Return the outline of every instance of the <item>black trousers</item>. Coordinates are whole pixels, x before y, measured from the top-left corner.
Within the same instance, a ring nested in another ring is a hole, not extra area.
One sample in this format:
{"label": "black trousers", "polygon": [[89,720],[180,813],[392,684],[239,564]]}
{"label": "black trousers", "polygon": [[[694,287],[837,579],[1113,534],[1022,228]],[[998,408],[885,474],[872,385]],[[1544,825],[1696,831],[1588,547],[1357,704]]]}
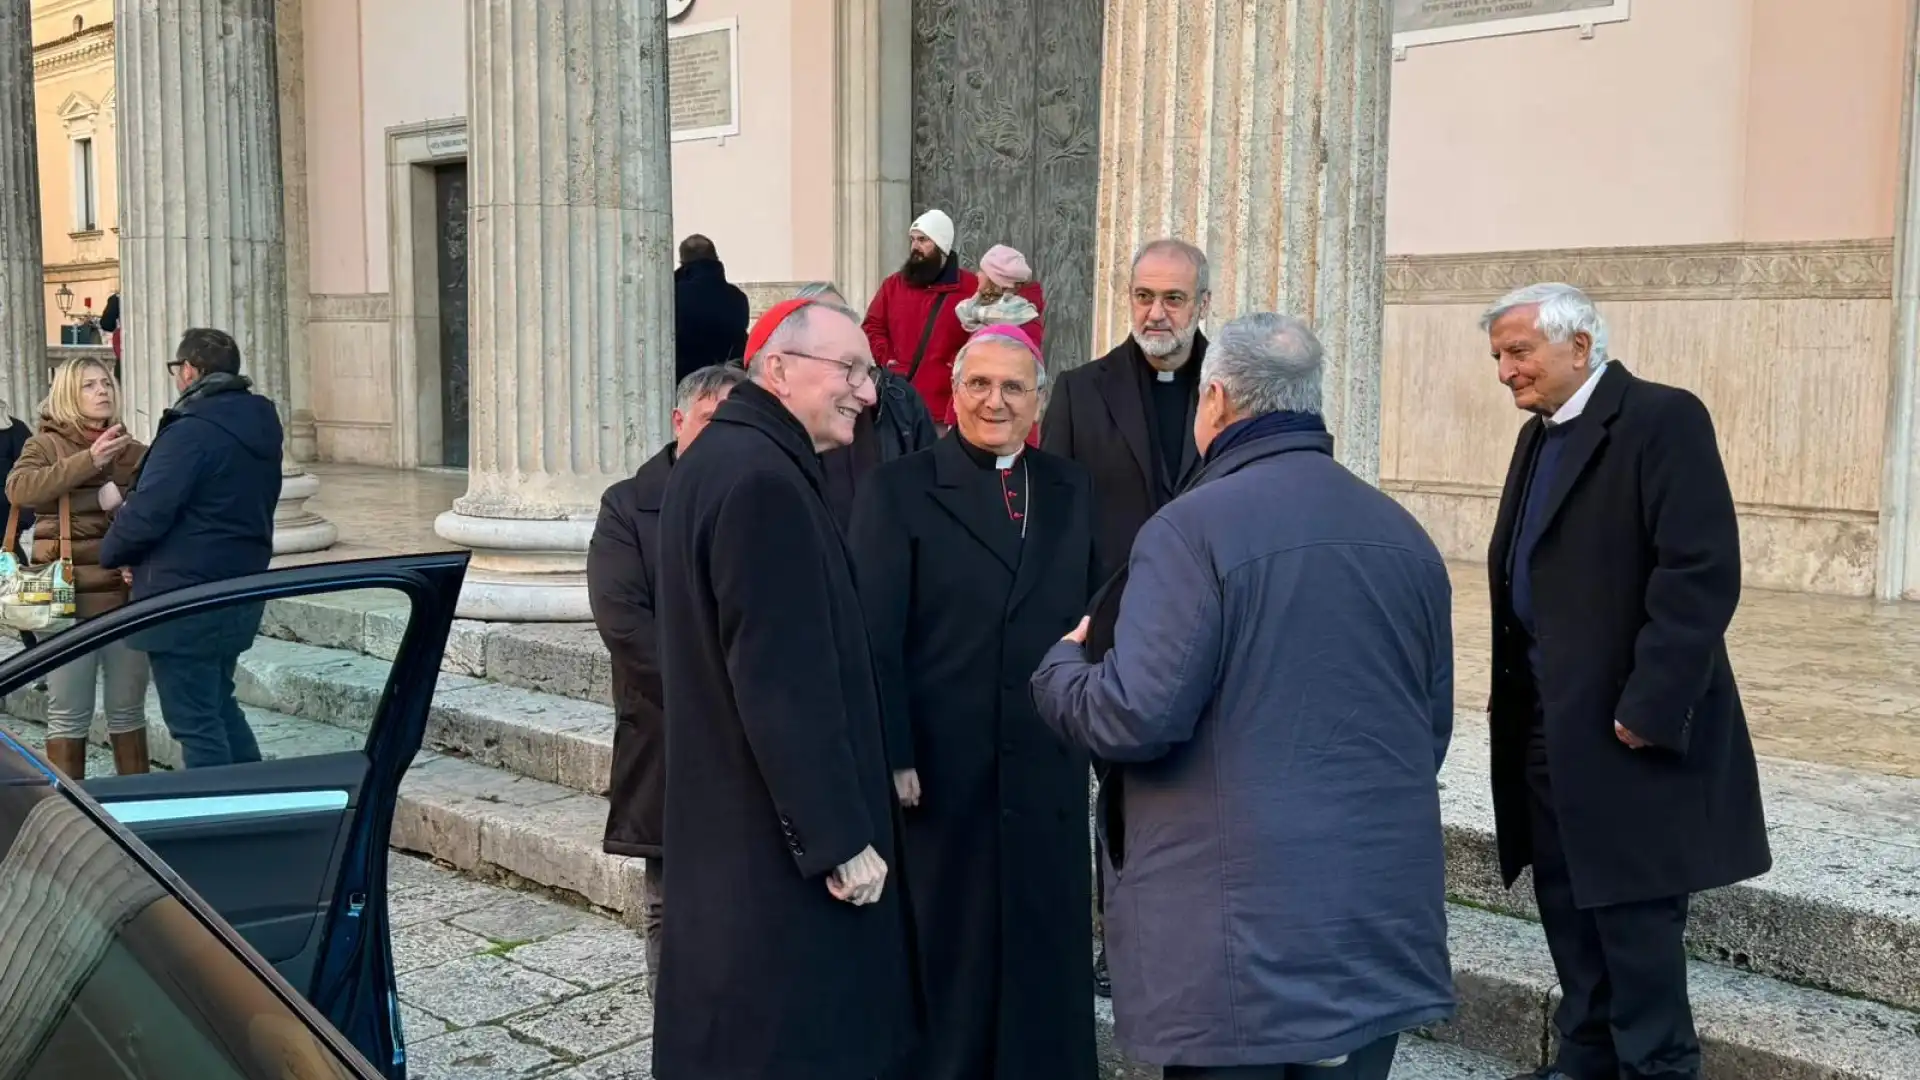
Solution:
{"label": "black trousers", "polygon": [[1686,896],[1583,909],[1575,905],[1543,744],[1536,732],[1529,755],[1534,886],[1541,920],[1563,995],[1553,1019],[1559,1038],[1553,1068],[1572,1080],[1697,1079],[1700,1075],[1700,1050],[1689,1003],[1684,936],[1688,907]]}
{"label": "black trousers", "polygon": [[1215,1067],[1194,1067],[1170,1066],[1163,1069],[1163,1080],[1389,1080],[1399,1036],[1393,1035],[1376,1041],[1350,1054],[1345,1062],[1337,1066],[1290,1065]]}

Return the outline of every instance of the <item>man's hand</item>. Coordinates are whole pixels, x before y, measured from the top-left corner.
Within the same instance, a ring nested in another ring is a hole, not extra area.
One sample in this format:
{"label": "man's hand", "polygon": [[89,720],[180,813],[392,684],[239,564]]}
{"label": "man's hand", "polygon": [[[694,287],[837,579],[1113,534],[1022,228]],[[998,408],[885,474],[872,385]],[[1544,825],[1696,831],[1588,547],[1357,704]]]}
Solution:
{"label": "man's hand", "polygon": [[1085,644],[1090,626],[1090,617],[1083,617],[1079,624],[1073,630],[1063,637],[1062,641],[1070,641],[1081,645]]}
{"label": "man's hand", "polygon": [[122,567],[119,572],[124,583],[130,588],[134,584],[132,568]]}
{"label": "man's hand", "polygon": [[885,863],[869,845],[852,859],[833,870],[827,877],[827,889],[837,899],[858,906],[874,903],[881,897],[888,869]]}
{"label": "man's hand", "polygon": [[1649,743],[1632,732],[1616,721],[1614,725],[1614,729],[1617,739],[1630,748],[1638,750],[1647,747]]}
{"label": "man's hand", "polygon": [[132,439],[122,425],[116,424],[104,431],[92,444],[89,451],[92,461],[97,469],[106,469],[126,447]]}
{"label": "man's hand", "polygon": [[916,769],[904,769],[893,772],[893,781],[897,796],[903,807],[913,807],[918,805],[921,797],[921,784]]}

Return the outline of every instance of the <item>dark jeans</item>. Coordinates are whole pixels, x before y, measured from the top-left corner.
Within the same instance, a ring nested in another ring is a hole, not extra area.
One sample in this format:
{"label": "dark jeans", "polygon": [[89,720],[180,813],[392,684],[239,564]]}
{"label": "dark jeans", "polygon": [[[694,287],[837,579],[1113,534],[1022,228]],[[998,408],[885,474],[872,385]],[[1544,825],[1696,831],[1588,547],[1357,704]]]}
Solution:
{"label": "dark jeans", "polygon": [[165,725],[181,749],[184,767],[190,769],[261,761],[257,740],[234,694],[234,676],[239,654],[193,654],[153,651],[149,656],[153,682],[159,697]]}
{"label": "dark jeans", "polygon": [[1534,886],[1543,928],[1564,996],[1553,1017],[1559,1040],[1553,1068],[1571,1080],[1694,1080],[1700,1076],[1700,1049],[1690,1009],[1684,936],[1689,903],[1685,896],[1583,909],[1575,904],[1543,747],[1536,736],[1527,767],[1532,809]]}
{"label": "dark jeans", "polygon": [[1335,1066],[1320,1066],[1296,1064],[1259,1066],[1208,1067],[1168,1066],[1163,1071],[1164,1080],[1386,1080],[1390,1075],[1399,1035],[1392,1035],[1376,1041],[1349,1054],[1345,1062]]}
{"label": "dark jeans", "polygon": [[664,906],[664,867],[662,858],[651,857],[644,859],[644,898],[643,927],[650,999],[656,1000],[661,947]]}

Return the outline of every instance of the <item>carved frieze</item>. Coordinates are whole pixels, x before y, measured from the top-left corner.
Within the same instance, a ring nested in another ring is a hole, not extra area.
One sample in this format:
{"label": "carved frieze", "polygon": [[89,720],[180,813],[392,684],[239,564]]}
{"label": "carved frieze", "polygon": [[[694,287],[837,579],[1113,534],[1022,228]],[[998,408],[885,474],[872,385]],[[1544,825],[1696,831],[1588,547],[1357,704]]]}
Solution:
{"label": "carved frieze", "polygon": [[1564,281],[1584,289],[1597,300],[1778,299],[1885,299],[1891,297],[1893,264],[1891,239],[1515,251],[1459,254],[1390,256],[1386,268],[1388,304],[1473,304],[1489,302],[1512,288],[1540,281]]}

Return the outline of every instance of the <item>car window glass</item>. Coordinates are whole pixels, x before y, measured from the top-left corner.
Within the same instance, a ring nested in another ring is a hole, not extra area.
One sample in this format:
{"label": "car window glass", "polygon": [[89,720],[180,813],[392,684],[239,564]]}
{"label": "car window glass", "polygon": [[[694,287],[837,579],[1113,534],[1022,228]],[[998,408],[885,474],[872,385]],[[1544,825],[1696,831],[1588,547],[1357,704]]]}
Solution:
{"label": "car window glass", "polygon": [[35,1080],[77,1077],[104,1080],[349,1080],[365,1074],[365,1065],[350,1066],[279,994],[67,796],[51,787],[0,788],[0,1000],[0,1075]]}
{"label": "car window glass", "polygon": [[[87,741],[86,776],[94,779],[124,771],[128,762],[116,760],[115,732],[144,732],[151,769],[180,770],[362,751],[411,611],[409,597],[395,589],[340,590],[177,615],[117,641],[96,646],[7,698],[0,726],[32,745],[84,733]],[[0,653],[18,650],[17,633],[0,630]],[[69,773],[60,746],[47,756]]]}

